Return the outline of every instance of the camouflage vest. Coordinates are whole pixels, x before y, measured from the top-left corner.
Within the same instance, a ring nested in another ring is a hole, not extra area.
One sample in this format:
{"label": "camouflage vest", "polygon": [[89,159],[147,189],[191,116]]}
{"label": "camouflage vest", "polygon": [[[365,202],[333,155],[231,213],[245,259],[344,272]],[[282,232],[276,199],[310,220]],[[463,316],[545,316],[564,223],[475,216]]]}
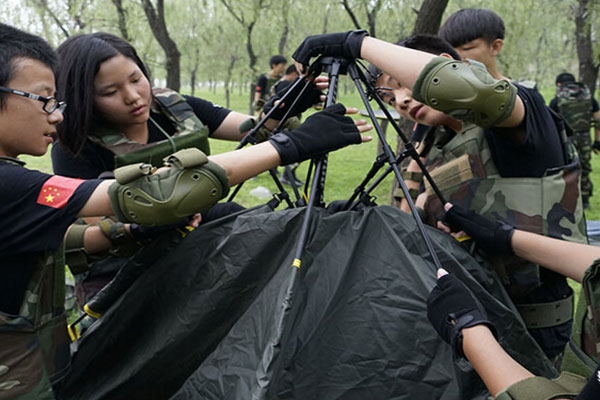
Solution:
{"label": "camouflage vest", "polygon": [[[458,135],[451,131],[436,132],[435,141],[427,157],[427,167],[436,183],[448,201],[473,210],[492,220],[501,219],[518,228],[543,235],[576,242],[587,243],[586,230],[581,199],[579,195],[579,168],[577,159],[568,165],[546,173],[545,177],[505,178],[501,177],[493,160],[483,129],[475,125],[467,123]],[[505,284],[510,294],[515,298],[521,297],[540,285],[538,266],[516,257],[503,256],[491,260]],[[443,213],[443,206],[430,187],[426,185],[428,196],[426,207],[428,224],[433,224]]]}
{"label": "camouflage vest", "polygon": [[573,328],[569,343],[566,349],[563,361],[563,370],[572,372],[588,378],[594,373],[600,361],[600,258],[590,266],[584,275],[582,282],[580,295],[575,313]]}
{"label": "camouflage vest", "polygon": [[176,92],[169,89],[153,89],[154,99],[152,105],[152,111],[161,113],[169,119],[177,131],[172,135],[167,134],[151,117],[150,121],[165,135],[166,140],[144,144],[130,140],[122,133],[106,126],[97,127],[89,138],[94,143],[109,150],[115,154],[115,168],[125,165],[141,162],[149,163],[158,167],[162,166],[163,158],[179,150],[192,147],[198,148],[206,154],[211,154],[208,139],[208,128],[203,125],[183,96]]}
{"label": "camouflage vest", "polygon": [[593,111],[591,94],[589,88],[581,83],[577,82],[565,84],[559,87],[556,94],[557,100],[557,104],[560,114],[564,117],[568,124],[574,132],[589,132],[591,125]]}
{"label": "camouflage vest", "polygon": [[65,275],[62,245],[57,253],[50,253],[40,257],[28,286],[19,314],[16,316],[0,314],[0,398],[6,398],[22,400],[39,400],[54,399],[51,385],[61,380],[70,371],[70,353],[64,308],[65,292]]}

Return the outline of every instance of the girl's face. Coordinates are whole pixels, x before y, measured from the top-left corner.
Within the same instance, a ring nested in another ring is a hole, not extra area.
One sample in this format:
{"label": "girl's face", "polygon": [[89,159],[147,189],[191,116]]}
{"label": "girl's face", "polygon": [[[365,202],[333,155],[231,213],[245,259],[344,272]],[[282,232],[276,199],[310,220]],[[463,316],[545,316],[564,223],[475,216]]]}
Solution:
{"label": "girl's face", "polygon": [[152,99],[150,83],[136,63],[131,59],[120,54],[103,62],[100,66],[99,70],[94,79],[94,103],[96,111],[108,122],[119,128],[125,129],[133,125],[145,124],[149,117],[150,107]]}
{"label": "girl's face", "polygon": [[402,85],[388,74],[384,73],[378,79],[376,85],[387,89],[380,89],[380,93],[385,101],[395,109],[402,117],[430,126],[437,126],[447,124],[451,117],[424,104],[412,98],[412,90]]}

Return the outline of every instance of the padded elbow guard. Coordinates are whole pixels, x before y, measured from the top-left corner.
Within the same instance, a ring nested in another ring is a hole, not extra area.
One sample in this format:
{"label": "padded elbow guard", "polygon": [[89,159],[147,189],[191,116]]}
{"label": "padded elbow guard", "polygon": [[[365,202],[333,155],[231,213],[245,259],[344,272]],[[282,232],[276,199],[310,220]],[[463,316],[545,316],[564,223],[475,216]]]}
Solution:
{"label": "padded elbow guard", "polygon": [[489,74],[484,65],[478,62],[469,60],[470,65],[464,62],[448,59],[444,57],[434,57],[425,67],[419,76],[413,88],[413,97],[417,100],[462,121],[472,122],[479,126],[486,128],[498,125],[510,116],[514,108],[517,92],[517,88],[505,80],[496,80]]}
{"label": "padded elbow guard", "polygon": [[152,175],[152,170],[149,164],[135,164],[119,168],[115,172],[116,182],[110,186],[108,191],[112,207],[117,218],[124,222],[134,222],[138,224],[151,226],[171,224],[195,213],[207,210],[228,194],[229,188],[228,178],[223,168],[207,159],[206,155],[195,147],[179,151],[164,159],[166,165],[171,168]]}

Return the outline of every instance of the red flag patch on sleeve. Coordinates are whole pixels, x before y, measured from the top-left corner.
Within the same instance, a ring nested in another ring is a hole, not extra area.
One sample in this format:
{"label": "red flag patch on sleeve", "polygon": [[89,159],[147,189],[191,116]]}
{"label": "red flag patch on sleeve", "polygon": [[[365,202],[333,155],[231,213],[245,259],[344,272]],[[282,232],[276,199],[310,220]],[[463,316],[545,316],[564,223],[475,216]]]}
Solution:
{"label": "red flag patch on sleeve", "polygon": [[60,208],[64,207],[79,185],[80,186],[85,180],[54,175],[44,183],[38,196],[37,203],[43,205],[55,208]]}

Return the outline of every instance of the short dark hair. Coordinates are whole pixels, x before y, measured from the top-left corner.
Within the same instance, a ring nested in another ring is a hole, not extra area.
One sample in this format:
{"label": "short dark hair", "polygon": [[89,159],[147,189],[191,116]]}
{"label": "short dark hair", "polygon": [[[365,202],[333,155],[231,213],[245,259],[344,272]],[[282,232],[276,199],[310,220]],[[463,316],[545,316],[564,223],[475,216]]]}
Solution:
{"label": "short dark hair", "polygon": [[271,68],[274,64],[275,65],[283,63],[287,63],[287,62],[286,58],[281,55],[275,55],[270,58],[269,65]]}
{"label": "short dark hair", "polygon": [[[444,53],[448,53],[454,60],[461,60],[461,58],[457,51],[447,42],[438,36],[430,35],[415,35],[401,40],[395,44],[404,47],[422,51],[432,54],[438,55]],[[373,83],[381,74],[383,72],[373,65],[372,64],[368,67],[367,71]]]}
{"label": "short dark hair", "polygon": [[497,39],[504,39],[505,31],[505,27],[502,19],[497,14],[490,10],[486,9],[465,8],[458,11],[451,15],[444,23],[439,30],[438,35],[449,43],[454,47],[460,46],[473,40],[480,38],[484,39],[488,44]]}
{"label": "short dark hair", "polygon": [[284,74],[287,75],[295,73],[298,73],[296,66],[294,64],[290,64],[286,69]]}
{"label": "short dark hair", "polygon": [[556,77],[555,84],[560,84],[571,83],[576,82],[576,78],[573,74],[566,72],[565,72],[558,74]]}
{"label": "short dark hair", "polygon": [[95,124],[102,123],[102,119],[94,109],[94,79],[103,62],[115,56],[122,55],[134,61],[150,82],[150,76],[146,67],[131,44],[119,37],[105,32],[77,35],[68,39],[59,46],[57,50],[60,60],[60,64],[57,76],[58,96],[69,104],[69,112],[65,114],[63,122],[57,127],[60,143],[75,154],[79,153],[83,147]]}
{"label": "short dark hair", "polygon": [[[14,78],[18,65],[18,58],[27,58],[39,61],[46,65],[55,73],[58,61],[56,53],[48,43],[43,39],[35,35],[30,34],[8,25],[0,23],[0,86],[5,86]],[[0,92],[0,109],[4,108],[6,93]]]}

